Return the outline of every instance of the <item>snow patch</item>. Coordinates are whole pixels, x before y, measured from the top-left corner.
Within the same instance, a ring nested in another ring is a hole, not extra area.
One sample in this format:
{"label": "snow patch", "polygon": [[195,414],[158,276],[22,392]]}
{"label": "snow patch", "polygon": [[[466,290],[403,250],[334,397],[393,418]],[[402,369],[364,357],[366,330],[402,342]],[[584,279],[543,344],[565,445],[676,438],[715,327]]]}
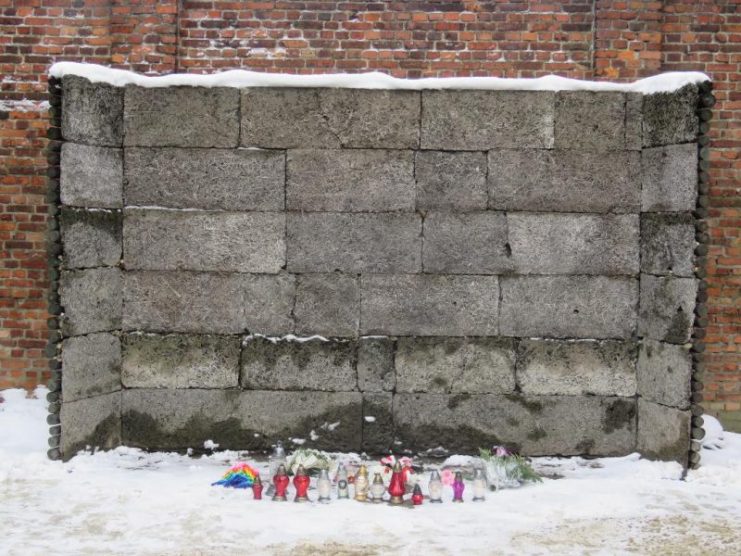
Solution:
{"label": "snow patch", "polygon": [[371,423],[375,422],[376,420],[377,419],[373,416],[365,416],[364,419],[366,422]]}

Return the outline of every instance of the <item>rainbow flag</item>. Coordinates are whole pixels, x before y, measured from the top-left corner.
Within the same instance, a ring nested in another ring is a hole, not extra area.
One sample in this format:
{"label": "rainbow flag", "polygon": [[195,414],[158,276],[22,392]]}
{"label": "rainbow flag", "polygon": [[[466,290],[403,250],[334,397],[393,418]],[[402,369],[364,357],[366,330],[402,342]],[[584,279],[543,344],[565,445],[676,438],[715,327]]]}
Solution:
{"label": "rainbow flag", "polygon": [[222,479],[212,484],[212,486],[220,485],[225,487],[238,488],[248,488],[252,486],[256,477],[259,475],[258,471],[246,463],[240,462],[231,467],[224,475]]}

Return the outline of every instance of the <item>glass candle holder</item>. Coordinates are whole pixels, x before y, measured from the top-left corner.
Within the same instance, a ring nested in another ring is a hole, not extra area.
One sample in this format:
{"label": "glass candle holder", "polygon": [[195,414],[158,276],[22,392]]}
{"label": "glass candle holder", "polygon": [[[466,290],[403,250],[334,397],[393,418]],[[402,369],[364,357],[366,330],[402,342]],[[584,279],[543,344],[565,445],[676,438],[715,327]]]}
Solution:
{"label": "glass candle holder", "polygon": [[477,467],[474,472],[473,484],[472,485],[473,497],[473,501],[477,502],[485,500],[485,495],[487,488],[487,482],[482,469]]}
{"label": "glass candle holder", "polygon": [[343,465],[341,465],[338,471],[337,476],[337,483],[338,499],[348,499],[349,495],[348,476],[346,467]]}
{"label": "glass candle holder", "polygon": [[431,503],[442,503],[442,495],[443,487],[440,475],[436,469],[431,472],[429,483],[428,485],[429,497]]}
{"label": "glass candle holder", "polygon": [[385,486],[382,477],[380,473],[375,473],[374,478],[372,484],[370,488],[370,497],[373,503],[378,503],[382,502],[385,490]]}
{"label": "glass candle holder", "polygon": [[321,502],[329,502],[331,498],[331,482],[327,470],[321,470],[320,475],[317,481],[318,501]]}
{"label": "glass candle holder", "polygon": [[368,473],[367,469],[365,465],[361,465],[355,477],[354,486],[355,484],[355,499],[358,501],[366,501],[368,492],[369,485],[368,478]]}
{"label": "glass candle holder", "polygon": [[462,503],[463,501],[463,493],[465,486],[462,475],[461,471],[456,471],[454,481],[452,486],[453,490],[453,502]]}

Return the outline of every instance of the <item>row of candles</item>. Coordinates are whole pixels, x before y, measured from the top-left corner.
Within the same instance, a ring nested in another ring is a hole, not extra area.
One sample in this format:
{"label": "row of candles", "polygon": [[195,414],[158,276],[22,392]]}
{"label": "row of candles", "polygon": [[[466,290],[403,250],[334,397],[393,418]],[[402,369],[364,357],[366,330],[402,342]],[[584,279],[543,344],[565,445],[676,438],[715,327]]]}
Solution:
{"label": "row of candles", "polygon": [[[362,464],[354,478],[354,499],[361,502],[369,501],[377,503],[383,502],[385,493],[389,493],[389,504],[394,505],[403,504],[406,491],[406,479],[400,463],[396,461],[388,488],[386,487],[380,473],[375,473],[373,481],[369,483],[367,467]],[[272,501],[284,501],[288,499],[287,492],[290,481],[284,464],[280,464],[272,478],[273,492]],[[293,480],[295,491],[295,502],[309,502],[308,492],[310,479],[303,465],[299,465]],[[439,472],[434,470],[431,474],[428,486],[429,501],[433,503],[442,503],[443,484]],[[318,502],[328,503],[331,499],[332,483],[326,470],[322,470],[317,481]],[[487,484],[481,468],[474,471],[473,488],[473,501],[484,501]],[[341,467],[338,473],[337,484],[337,499],[350,499],[348,476],[345,468]],[[457,471],[452,485],[453,495],[453,502],[463,503],[463,494],[465,487],[461,471]],[[425,497],[418,482],[412,489],[411,501],[413,505],[421,505]],[[254,499],[262,500],[263,485],[258,475],[252,486]]]}

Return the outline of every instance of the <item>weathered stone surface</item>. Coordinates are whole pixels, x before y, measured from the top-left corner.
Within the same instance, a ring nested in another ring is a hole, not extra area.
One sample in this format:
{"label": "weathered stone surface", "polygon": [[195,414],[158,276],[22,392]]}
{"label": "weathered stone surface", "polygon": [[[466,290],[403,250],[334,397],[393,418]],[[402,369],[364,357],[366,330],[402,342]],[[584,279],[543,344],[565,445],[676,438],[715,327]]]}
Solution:
{"label": "weathered stone surface", "polygon": [[111,449],[121,444],[121,391],[72,402],[63,402],[61,410],[61,440],[60,449],[65,460],[72,458],[79,451],[87,448],[96,449]]}
{"label": "weathered stone surface", "polygon": [[690,354],[686,349],[680,346],[644,339],[639,351],[638,368],[638,390],[642,398],[662,405],[676,407],[682,409],[689,409],[690,403],[690,383],[692,371],[692,366]]}
{"label": "weathered stone surface", "polygon": [[495,335],[499,332],[497,324],[499,289],[498,276],[443,276],[421,275],[363,275],[361,279],[361,325],[360,330],[362,334],[422,335],[438,336]]}
{"label": "weathered stone surface", "polygon": [[635,450],[636,412],[634,399],[586,396],[540,396],[494,395],[398,394],[394,397],[393,408],[397,439],[401,442],[400,449],[424,450],[441,446],[455,453],[477,453],[479,447],[504,444],[519,451],[523,455],[559,454],[564,455],[625,455]]}
{"label": "weathered stone surface", "polygon": [[357,362],[358,386],[361,392],[389,392],[394,391],[396,384],[396,378],[394,362],[396,343],[395,339],[383,337],[364,337],[359,339],[358,343]]}
{"label": "weathered stone surface", "polygon": [[628,150],[640,150],[642,146],[643,134],[643,117],[642,113],[643,97],[642,93],[626,93],[625,137],[626,142],[625,147]]}
{"label": "weathered stone surface", "polygon": [[636,366],[637,346],[631,342],[607,341],[565,341],[524,339],[519,342],[517,357],[517,381],[523,394],[544,395],[579,395],[632,396],[636,395]]}
{"label": "weathered stone surface", "polygon": [[698,178],[697,173],[697,147],[694,143],[647,149],[643,149],[642,154],[642,208],[643,212],[658,211],[690,211],[694,209],[696,204]]}
{"label": "weathered stone surface", "polygon": [[181,449],[201,446],[209,438],[225,449],[267,449],[280,439],[288,446],[293,445],[292,440],[304,440],[303,447],[349,451],[359,451],[362,440],[362,394],[355,392],[287,392],[189,389],[185,390],[153,389],[124,390],[122,406],[122,431],[125,444],[152,449]]}
{"label": "weathered stone surface", "polygon": [[287,180],[286,201],[288,210],[307,211],[381,212],[389,211],[413,211],[415,206],[414,155],[412,151],[354,149],[342,150],[312,150],[298,149],[289,151],[287,155]]}
{"label": "weathered stone surface", "polygon": [[121,326],[122,304],[122,272],[116,268],[98,268],[92,269],[62,272],[59,290],[61,301],[64,311],[61,328],[65,336],[83,335],[88,333],[114,330]]}
{"label": "weathered stone surface", "polygon": [[501,277],[500,286],[502,291],[500,321],[500,333],[507,336],[540,336],[562,338],[629,338],[635,330],[637,317],[636,310],[638,299],[638,281],[631,278],[575,276],[530,276],[526,277]]}
{"label": "weathered stone surface", "polygon": [[512,339],[494,338],[399,338],[396,354],[396,392],[459,393],[475,394],[494,393],[498,394],[515,392],[515,352]]}
{"label": "weathered stone surface", "polygon": [[124,94],[123,89],[102,83],[92,83],[84,78],[76,76],[64,76],[63,81],[62,112],[62,134],[65,140],[104,146],[120,146],[122,142],[122,129]]}
{"label": "weathered stone surface", "polygon": [[184,332],[224,334],[248,332],[271,334],[281,334],[291,332],[293,327],[291,316],[295,286],[295,277],[288,275],[220,274],[211,273],[134,271],[125,273],[124,284],[124,308],[123,327],[127,330],[144,330],[156,332]]}
{"label": "weathered stone surface", "polygon": [[493,148],[552,148],[554,140],[554,115],[555,93],[546,91],[466,91],[447,90],[443,91],[422,91],[421,148],[447,150],[487,150]]}
{"label": "weathered stone surface", "polygon": [[685,143],[696,139],[699,124],[696,112],[698,91],[696,85],[688,85],[675,92],[651,94],[643,96],[643,146],[664,145],[678,143]]}
{"label": "weathered stone surface", "polygon": [[641,206],[640,153],[620,151],[596,153],[571,150],[516,149],[490,150],[488,158],[489,207],[502,210],[521,210],[538,211],[618,213],[638,212]]}
{"label": "weathered stone surface", "polygon": [[128,388],[228,388],[238,386],[241,338],[237,336],[193,335],[170,334],[166,335],[144,334],[129,334],[123,337],[123,351],[122,382]]}
{"label": "weathered stone surface", "polygon": [[122,149],[116,149],[68,143],[63,143],[62,148],[61,162],[60,191],[62,204],[85,207],[110,208],[120,208],[123,204],[123,172]]}
{"label": "weathered stone surface", "polygon": [[285,156],[284,152],[235,149],[130,148],[125,150],[126,178],[125,196],[127,205],[230,210],[278,211],[284,209],[285,183]]}
{"label": "weathered stone surface", "polygon": [[121,346],[120,341],[115,335],[104,333],[96,333],[85,336],[66,339],[63,343],[62,360],[63,369],[62,392],[64,401],[68,402],[121,390]]}
{"label": "weathered stone surface", "polygon": [[248,337],[244,342],[242,347],[240,384],[243,388],[251,390],[302,390],[325,391],[357,391],[357,380],[355,342],[345,340],[335,341],[327,341],[319,339],[303,341],[283,340],[275,340],[258,337]]}
{"label": "weathered stone surface", "polygon": [[667,407],[639,399],[638,404],[638,422],[637,449],[645,458],[657,460],[674,460],[686,466],[690,442],[690,412]]}
{"label": "weathered stone surface", "polygon": [[642,274],[640,282],[640,314],[638,332],[641,336],[670,343],[681,344],[689,340],[693,321],[697,287],[696,281],[691,278],[658,277]]}
{"label": "weathered stone surface", "polygon": [[320,214],[290,213],[287,217],[287,269],[292,272],[329,272],[338,271],[355,273],[364,272],[390,273],[395,272],[419,272],[421,268],[421,218],[415,214],[344,214],[324,213]]}
{"label": "weathered stone surface", "polygon": [[626,97],[624,93],[616,92],[572,91],[561,91],[556,94],[555,111],[555,147],[561,149],[576,149],[584,151],[607,151],[622,150],[626,148]]}
{"label": "weathered stone surface", "polygon": [[218,87],[189,87],[146,88],[130,85],[125,88],[124,131],[124,145],[131,146],[223,147],[237,147],[239,132],[239,92],[236,88]]}
{"label": "weathered stone surface", "polygon": [[459,211],[483,210],[487,208],[488,194],[486,181],[487,165],[486,152],[462,152],[420,151],[415,154],[416,209],[435,209]]}
{"label": "weathered stone surface", "polygon": [[329,274],[304,274],[297,277],[297,285],[296,301],[294,309],[295,326],[297,334],[314,334],[337,337],[348,336],[355,336],[358,332],[360,312],[360,289],[357,277],[334,273]]}
{"label": "weathered stone surface", "polygon": [[251,88],[242,91],[242,145],[269,148],[300,148],[310,144],[316,148],[416,148],[419,143],[419,133],[420,93],[412,91],[347,89],[337,88]]}
{"label": "weathered stone surface", "polygon": [[362,451],[371,454],[381,454],[386,455],[393,450],[394,430],[392,407],[392,393],[368,393],[363,395]]}
{"label": "weathered stone surface", "polygon": [[124,258],[127,269],[164,270],[209,270],[266,273],[278,273],[285,264],[285,214],[253,212],[248,213],[202,212],[159,210],[125,209],[124,214]]}
{"label": "weathered stone surface", "polygon": [[641,271],[653,274],[692,277],[694,268],[695,228],[693,219],[690,214],[655,214],[647,213],[641,215]]}
{"label": "weathered stone surface", "polygon": [[426,215],[423,226],[423,267],[425,272],[434,273],[467,274],[497,274],[511,270],[513,265],[508,250],[507,218],[504,213],[487,212],[459,214],[453,213],[431,212]]}
{"label": "weathered stone surface", "polygon": [[[511,250],[511,263],[518,274],[583,274],[622,275],[638,274],[639,268],[639,215],[608,215],[509,213],[506,218]],[[428,240],[425,236],[425,249]],[[425,221],[425,233],[428,226]]]}
{"label": "weathered stone surface", "polygon": [[64,250],[64,265],[68,268],[80,268],[117,265],[121,259],[122,249],[122,217],[120,211],[91,211],[63,208],[61,214],[61,227]]}

